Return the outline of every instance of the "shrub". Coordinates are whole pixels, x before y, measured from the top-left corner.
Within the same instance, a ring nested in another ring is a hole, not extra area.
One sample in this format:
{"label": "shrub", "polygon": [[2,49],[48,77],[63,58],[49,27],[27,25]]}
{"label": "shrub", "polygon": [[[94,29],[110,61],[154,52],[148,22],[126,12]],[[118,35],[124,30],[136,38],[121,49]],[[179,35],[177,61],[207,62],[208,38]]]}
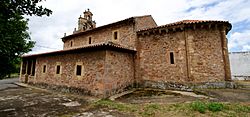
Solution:
{"label": "shrub", "polygon": [[207,106],[210,111],[214,112],[223,110],[224,107],[222,103],[214,102],[210,102],[210,104],[209,102]]}
{"label": "shrub", "polygon": [[208,110],[213,112],[222,111],[225,107],[222,103],[214,102],[207,102],[207,103],[199,101],[194,101],[196,102],[192,102],[190,105],[192,110],[197,111],[199,111],[201,113],[205,113],[206,110],[208,109]]}
{"label": "shrub", "polygon": [[204,102],[198,101],[194,101],[196,102],[192,102],[190,106],[191,106],[191,110],[192,109],[195,111],[199,111],[201,113],[205,113],[206,109],[206,104]]}

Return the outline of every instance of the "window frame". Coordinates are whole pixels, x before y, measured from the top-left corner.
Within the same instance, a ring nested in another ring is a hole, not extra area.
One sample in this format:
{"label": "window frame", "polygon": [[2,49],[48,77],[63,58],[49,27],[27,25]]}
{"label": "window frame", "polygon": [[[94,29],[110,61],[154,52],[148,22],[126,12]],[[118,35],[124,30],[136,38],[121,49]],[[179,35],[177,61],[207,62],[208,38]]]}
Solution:
{"label": "window frame", "polygon": [[60,65],[56,65],[56,74],[60,74],[61,68],[61,66]]}
{"label": "window frame", "polygon": [[[78,78],[80,78],[84,76],[85,75],[85,71],[84,67],[83,62],[76,62],[75,66],[75,70],[74,75]],[[81,66],[81,75],[77,75],[77,66]]]}
{"label": "window frame", "polygon": [[88,44],[92,44],[92,37],[90,35],[88,38]]}
{"label": "window frame", "polygon": [[81,76],[82,74],[82,65],[76,65],[76,76]]}
{"label": "window frame", "polygon": [[73,47],[73,41],[71,39],[70,43],[70,47]]}
{"label": "window frame", "polygon": [[42,72],[43,74],[47,73],[47,66],[48,65],[44,64],[42,66]]}
{"label": "window frame", "polygon": [[169,54],[169,62],[172,66],[173,65],[176,63],[175,59],[174,55],[175,57],[174,52],[175,51],[170,51]]}
{"label": "window frame", "polygon": [[[62,73],[62,67],[61,62],[57,62],[55,68],[55,74],[60,76]],[[58,75],[57,73],[57,67],[60,66],[59,73]]]}
{"label": "window frame", "polygon": [[[118,41],[120,37],[119,30],[115,30],[113,31],[112,32],[112,40],[114,41]],[[115,37],[116,37],[116,38],[115,39]]]}

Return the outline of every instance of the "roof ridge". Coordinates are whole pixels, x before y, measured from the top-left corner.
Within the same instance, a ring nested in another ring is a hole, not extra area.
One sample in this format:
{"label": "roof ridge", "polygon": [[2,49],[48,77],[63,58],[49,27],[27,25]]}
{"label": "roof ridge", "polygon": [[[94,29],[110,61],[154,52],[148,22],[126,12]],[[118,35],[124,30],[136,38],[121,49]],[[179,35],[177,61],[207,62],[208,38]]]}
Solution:
{"label": "roof ridge", "polygon": [[107,24],[100,26],[97,27],[90,30],[84,31],[79,32],[68,35],[64,37],[61,38],[64,39],[65,39],[71,36],[79,35],[83,33],[93,31],[97,29],[103,28],[104,27],[109,26],[122,22],[130,20],[133,20],[135,18],[150,17],[149,16],[153,17],[150,15],[143,15],[141,16],[134,16],[130,17],[120,20],[117,21],[112,23]]}
{"label": "roof ridge", "polygon": [[143,15],[141,16],[133,16],[133,18],[137,18],[146,17],[153,16],[151,15]]}

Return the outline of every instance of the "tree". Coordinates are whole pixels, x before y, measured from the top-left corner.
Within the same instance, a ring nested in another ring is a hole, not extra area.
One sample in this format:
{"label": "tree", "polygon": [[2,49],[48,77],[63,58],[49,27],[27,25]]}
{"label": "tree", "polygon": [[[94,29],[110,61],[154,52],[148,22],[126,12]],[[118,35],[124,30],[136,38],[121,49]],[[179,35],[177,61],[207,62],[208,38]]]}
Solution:
{"label": "tree", "polygon": [[16,64],[21,61],[20,60],[20,56],[27,52],[31,51],[31,48],[34,47],[35,42],[30,39],[30,36],[28,32],[28,19],[24,18],[24,14],[25,15],[33,16],[31,15],[40,16],[44,16],[42,15],[50,16],[52,13],[52,11],[46,8],[37,5],[38,3],[44,1],[42,0],[1,0],[0,3],[0,57],[0,79],[13,72],[16,70]]}

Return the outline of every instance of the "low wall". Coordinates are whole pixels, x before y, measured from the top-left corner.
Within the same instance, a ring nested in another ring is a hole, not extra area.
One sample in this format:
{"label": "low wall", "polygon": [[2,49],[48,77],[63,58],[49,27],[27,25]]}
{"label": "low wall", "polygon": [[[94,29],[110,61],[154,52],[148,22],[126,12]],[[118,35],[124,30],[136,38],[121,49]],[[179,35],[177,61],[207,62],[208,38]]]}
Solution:
{"label": "low wall", "polygon": [[232,78],[232,80],[250,80],[250,52],[232,52],[230,53],[229,54],[230,63]]}
{"label": "low wall", "polygon": [[238,75],[232,75],[232,79],[235,80],[249,80],[250,82],[250,76],[246,76],[240,75],[236,76]]}

